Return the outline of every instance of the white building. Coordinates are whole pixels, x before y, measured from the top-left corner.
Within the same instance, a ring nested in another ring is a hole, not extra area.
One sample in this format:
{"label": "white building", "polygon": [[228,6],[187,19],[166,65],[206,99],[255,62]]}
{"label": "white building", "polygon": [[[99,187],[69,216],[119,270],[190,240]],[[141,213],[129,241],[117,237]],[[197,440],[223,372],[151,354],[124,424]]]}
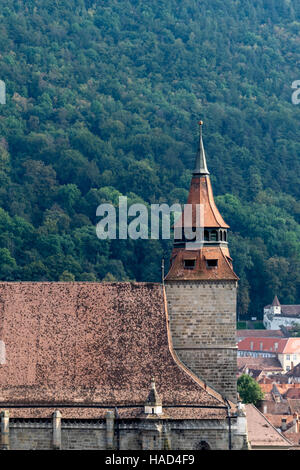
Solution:
{"label": "white building", "polygon": [[271,305],[264,306],[264,317],[263,322],[266,329],[271,330],[279,330],[281,326],[286,326],[284,327],[293,326],[300,323],[300,305],[281,305],[279,301],[276,295]]}

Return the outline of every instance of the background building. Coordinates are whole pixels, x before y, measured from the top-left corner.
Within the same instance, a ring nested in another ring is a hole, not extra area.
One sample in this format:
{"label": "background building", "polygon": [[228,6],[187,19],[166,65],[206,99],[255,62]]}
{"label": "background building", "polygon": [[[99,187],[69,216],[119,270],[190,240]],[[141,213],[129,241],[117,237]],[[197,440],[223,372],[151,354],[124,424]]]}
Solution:
{"label": "background building", "polygon": [[300,338],[286,338],[252,337],[248,337],[238,342],[238,356],[241,357],[264,358],[277,358],[284,372],[287,372],[300,362]]}
{"label": "background building", "polygon": [[271,305],[264,306],[264,315],[263,322],[266,329],[279,330],[282,326],[286,327],[293,326],[297,324],[300,325],[300,305],[281,305],[279,301],[276,295]]}

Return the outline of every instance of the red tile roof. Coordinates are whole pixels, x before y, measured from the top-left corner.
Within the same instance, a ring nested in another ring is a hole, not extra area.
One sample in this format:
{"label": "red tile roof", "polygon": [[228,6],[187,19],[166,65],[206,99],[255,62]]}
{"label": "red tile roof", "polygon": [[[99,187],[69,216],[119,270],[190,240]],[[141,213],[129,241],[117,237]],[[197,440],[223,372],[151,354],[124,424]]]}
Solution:
{"label": "red tile roof", "polygon": [[[238,276],[234,273],[231,262],[229,260],[229,253],[228,248],[222,247],[209,247],[205,246],[200,250],[189,250],[174,248],[172,254],[172,263],[169,271],[165,279],[168,281],[177,280],[238,280]],[[196,259],[195,269],[186,269],[184,266],[184,259],[189,259]],[[206,259],[214,259],[218,260],[218,266],[212,268],[207,266]]]}
{"label": "red tile roof", "polygon": [[289,405],[290,409],[291,414],[296,413],[300,414],[300,400],[298,399],[294,399],[288,398],[287,401]]}
{"label": "red tile roof", "polygon": [[276,357],[272,358],[258,357],[254,358],[250,356],[246,357],[238,357],[237,359],[238,369],[242,369],[247,368],[257,370],[268,371],[282,371],[283,369],[279,361]]}
{"label": "red tile roof", "polygon": [[282,433],[288,438],[288,440],[294,444],[293,450],[295,449],[299,450],[300,444],[300,432],[297,433],[293,432],[284,432],[286,433]]}
{"label": "red tile roof", "polygon": [[248,337],[239,342],[238,343],[238,349],[242,351],[260,351],[276,353],[282,353],[287,354],[300,353],[300,338],[286,338],[282,339],[278,338],[254,337]]}
{"label": "red tile roof", "polygon": [[280,330],[267,330],[261,329],[257,330],[251,329],[243,329],[241,330],[237,330],[237,336],[238,340],[249,337],[266,337],[279,338],[283,338],[285,337],[282,331]]}
{"label": "red tile roof", "polygon": [[[295,388],[291,387],[285,392],[284,397],[284,398],[295,399],[300,399],[300,388]],[[300,387],[300,384],[296,384],[299,385]]]}
{"label": "red tile roof", "polygon": [[276,414],[272,414],[266,413],[264,415],[273,426],[277,428],[280,428],[282,424],[282,419],[285,419],[287,424],[293,422],[293,417],[292,415]]}
{"label": "red tile roof", "polygon": [[[274,379],[272,383],[273,384],[267,384],[261,383],[260,386],[263,392],[267,393],[271,392],[274,384],[274,382],[276,386],[281,395],[285,395],[289,390],[297,390],[300,392],[300,384],[292,384],[275,383],[275,381]],[[297,391],[294,393],[298,394],[298,392]],[[291,397],[290,397],[288,398],[293,398]]]}
{"label": "red tile roof", "polygon": [[287,448],[291,447],[291,442],[280,433],[256,407],[249,403],[246,407],[247,424],[248,432],[248,438],[252,447],[258,448],[262,447],[279,448]]}
{"label": "red tile roof", "polygon": [[[37,283],[24,282],[20,283],[0,283],[0,338],[6,345],[6,363],[0,366],[0,402],[45,403],[96,403],[104,405],[144,404],[149,392],[151,377],[155,376],[156,386],[164,404],[182,404],[225,405],[220,395],[207,387],[179,362],[172,348],[166,318],[166,302],[161,285],[148,283]],[[207,418],[226,415],[224,410],[200,409],[195,413]],[[68,411],[68,416],[100,416],[101,410],[79,410]],[[36,413],[32,410],[23,413]]]}

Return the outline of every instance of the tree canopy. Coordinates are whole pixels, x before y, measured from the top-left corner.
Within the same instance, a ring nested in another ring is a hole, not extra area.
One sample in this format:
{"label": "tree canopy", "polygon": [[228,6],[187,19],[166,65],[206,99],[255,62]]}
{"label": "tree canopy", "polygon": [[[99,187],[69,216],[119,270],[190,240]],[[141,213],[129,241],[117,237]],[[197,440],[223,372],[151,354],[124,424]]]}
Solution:
{"label": "tree canopy", "polygon": [[251,376],[246,374],[243,374],[238,378],[237,385],[238,392],[243,403],[247,404],[250,403],[256,405],[263,399],[264,395],[259,385]]}
{"label": "tree canopy", "polygon": [[204,140],[214,191],[220,211],[231,226],[230,248],[235,270],[240,278],[238,309],[240,314],[262,315],[262,309],[277,293],[282,303],[300,303],[299,222],[300,131],[299,127],[300,107],[291,103],[291,84],[297,77],[299,60],[300,4],[298,0],[226,0],[168,0],[162,1],[116,0],[39,0],[0,0],[0,79],[5,80],[7,93],[6,105],[0,105],[0,280],[117,280],[160,281],[161,258],[169,259],[172,242],[167,240],[101,241],[95,236],[96,208],[102,202],[116,202],[120,194],[145,204],[185,202],[197,143],[197,120],[204,119]]}

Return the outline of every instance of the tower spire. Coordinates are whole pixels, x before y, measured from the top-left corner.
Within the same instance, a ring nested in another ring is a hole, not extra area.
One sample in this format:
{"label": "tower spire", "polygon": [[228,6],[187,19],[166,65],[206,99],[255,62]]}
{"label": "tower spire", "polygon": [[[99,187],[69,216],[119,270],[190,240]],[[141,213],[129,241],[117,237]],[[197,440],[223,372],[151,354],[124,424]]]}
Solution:
{"label": "tower spire", "polygon": [[195,163],[195,167],[193,173],[194,177],[195,176],[209,175],[209,172],[207,166],[205,153],[202,136],[202,129],[203,121],[199,121],[199,142]]}

